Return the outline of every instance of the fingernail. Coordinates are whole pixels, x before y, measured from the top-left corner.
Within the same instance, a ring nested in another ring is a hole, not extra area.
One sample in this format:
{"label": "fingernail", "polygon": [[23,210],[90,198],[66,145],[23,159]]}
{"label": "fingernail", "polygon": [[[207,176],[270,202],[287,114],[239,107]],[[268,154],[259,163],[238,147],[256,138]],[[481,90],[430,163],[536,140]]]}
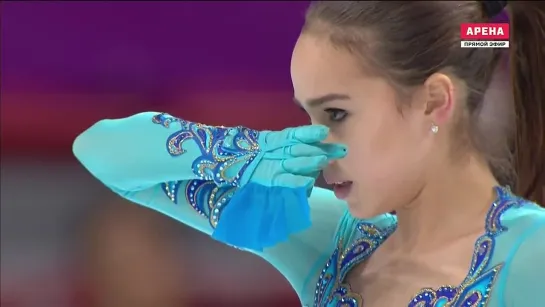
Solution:
{"label": "fingernail", "polygon": [[346,145],[340,144],[336,144],[334,150],[332,151],[332,155],[338,157],[342,157],[346,156],[348,149]]}

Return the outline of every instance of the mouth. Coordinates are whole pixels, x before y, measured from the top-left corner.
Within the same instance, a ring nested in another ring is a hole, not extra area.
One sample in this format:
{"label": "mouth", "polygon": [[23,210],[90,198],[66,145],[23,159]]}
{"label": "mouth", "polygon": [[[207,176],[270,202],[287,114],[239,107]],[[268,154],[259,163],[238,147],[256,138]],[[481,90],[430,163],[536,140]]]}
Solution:
{"label": "mouth", "polygon": [[353,182],[351,181],[340,181],[342,182],[337,182],[333,183],[333,188],[335,195],[338,199],[346,199],[349,195],[350,194]]}

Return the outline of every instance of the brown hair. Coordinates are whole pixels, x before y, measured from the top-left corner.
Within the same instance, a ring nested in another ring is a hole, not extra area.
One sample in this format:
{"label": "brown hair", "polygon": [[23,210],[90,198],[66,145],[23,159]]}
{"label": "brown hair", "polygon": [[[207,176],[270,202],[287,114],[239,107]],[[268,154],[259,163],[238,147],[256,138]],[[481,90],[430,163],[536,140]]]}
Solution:
{"label": "brown hair", "polygon": [[487,146],[487,139],[478,123],[483,104],[484,95],[491,82],[492,76],[502,55],[501,49],[488,48],[476,49],[460,47],[460,23],[487,23],[491,19],[485,14],[482,3],[475,1],[314,1],[308,9],[304,31],[327,36],[333,46],[344,49],[361,58],[366,67],[388,79],[402,94],[422,84],[434,73],[445,72],[463,81],[467,87],[467,98],[461,121],[462,133],[469,143],[485,155],[494,174],[501,184],[515,187],[515,193],[545,205],[545,14],[545,2],[535,1],[517,1],[509,3],[511,26],[511,38],[510,55],[515,117],[514,133],[507,133],[502,138],[502,146]]}

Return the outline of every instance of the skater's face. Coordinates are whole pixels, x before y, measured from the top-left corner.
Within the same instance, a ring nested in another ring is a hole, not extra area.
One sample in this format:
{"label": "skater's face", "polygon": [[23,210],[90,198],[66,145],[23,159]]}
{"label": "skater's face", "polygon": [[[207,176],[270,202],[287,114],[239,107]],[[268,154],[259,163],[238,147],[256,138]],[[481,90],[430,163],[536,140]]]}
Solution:
{"label": "skater's face", "polygon": [[354,216],[363,218],[394,210],[401,203],[409,200],[413,191],[417,190],[424,177],[426,160],[431,156],[433,144],[433,135],[430,131],[433,124],[426,112],[424,104],[418,101],[426,101],[418,90],[410,99],[415,103],[411,108],[400,111],[399,95],[386,79],[365,73],[357,59],[345,51],[332,47],[327,39],[304,34],[299,39],[294,49],[291,64],[291,74],[296,102],[307,112],[313,124],[322,124],[330,127],[330,134],[327,141],[342,143],[348,145],[348,155],[344,159],[333,162],[324,170],[324,175],[328,183],[345,182],[338,191],[339,196],[346,200]]}

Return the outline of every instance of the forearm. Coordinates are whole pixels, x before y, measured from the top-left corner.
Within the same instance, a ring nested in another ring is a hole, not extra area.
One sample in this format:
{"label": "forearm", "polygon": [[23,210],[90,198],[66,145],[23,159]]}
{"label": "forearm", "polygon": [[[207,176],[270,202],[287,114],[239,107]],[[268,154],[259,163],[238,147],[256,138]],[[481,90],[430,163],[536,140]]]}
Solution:
{"label": "forearm", "polygon": [[211,181],[195,180],[179,181],[159,184],[142,190],[129,191],[125,191],[110,187],[115,192],[121,196],[133,202],[161,213],[191,227],[209,235],[212,235],[223,209],[235,191],[235,187],[217,187],[215,183]]}

